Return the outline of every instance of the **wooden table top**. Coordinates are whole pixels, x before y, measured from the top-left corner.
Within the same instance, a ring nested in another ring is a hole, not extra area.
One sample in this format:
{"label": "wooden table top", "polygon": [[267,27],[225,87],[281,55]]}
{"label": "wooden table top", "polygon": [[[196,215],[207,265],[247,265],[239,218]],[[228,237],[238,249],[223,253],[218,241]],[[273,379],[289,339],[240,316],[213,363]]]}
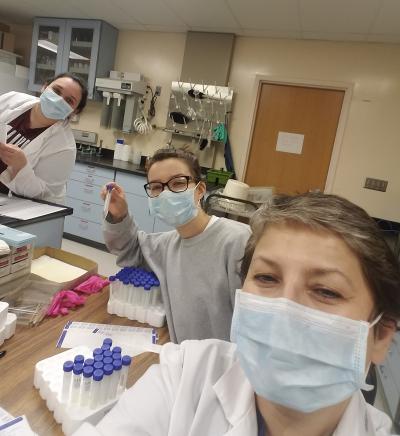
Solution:
{"label": "wooden table top", "polygon": [[[56,343],[64,325],[68,321],[75,321],[134,326],[149,327],[143,324],[113,315],[108,314],[106,310],[109,293],[108,286],[100,293],[92,295],[88,298],[84,306],[66,316],[51,319],[45,318],[38,327],[26,327],[17,325],[17,330],[14,336],[8,340],[0,348],[7,351],[6,355],[0,359],[0,406],[14,416],[25,414],[32,429],[41,436],[63,435],[61,428],[55,421],[52,414],[48,409],[45,402],[40,396],[38,390],[33,387],[34,365],[39,361],[66,350],[64,349],[56,348]],[[158,354],[147,352],[133,358],[134,359],[129,371],[127,386],[132,386],[144,373],[151,364],[158,363]],[[159,344],[163,344],[169,341],[168,327],[157,328],[159,339]]]}

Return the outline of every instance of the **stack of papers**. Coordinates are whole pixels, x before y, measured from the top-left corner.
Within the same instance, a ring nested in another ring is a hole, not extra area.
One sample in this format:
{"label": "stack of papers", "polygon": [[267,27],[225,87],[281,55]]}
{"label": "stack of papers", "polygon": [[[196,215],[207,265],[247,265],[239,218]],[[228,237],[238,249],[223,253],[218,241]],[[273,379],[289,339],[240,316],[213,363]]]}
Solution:
{"label": "stack of papers", "polygon": [[35,201],[19,198],[14,196],[10,198],[6,195],[0,193],[0,215],[18,219],[22,220],[26,220],[46,215],[66,209],[64,207],[54,206],[46,204],[34,202]]}
{"label": "stack of papers", "polygon": [[24,415],[15,418],[11,415],[5,410],[0,407],[0,432],[2,436],[34,436],[37,434],[32,431],[26,418]]}
{"label": "stack of papers", "polygon": [[38,258],[32,261],[31,270],[30,272],[43,278],[57,283],[61,283],[70,281],[82,276],[87,273],[87,270],[83,269],[62,261],[51,257],[47,255],[43,255]]}

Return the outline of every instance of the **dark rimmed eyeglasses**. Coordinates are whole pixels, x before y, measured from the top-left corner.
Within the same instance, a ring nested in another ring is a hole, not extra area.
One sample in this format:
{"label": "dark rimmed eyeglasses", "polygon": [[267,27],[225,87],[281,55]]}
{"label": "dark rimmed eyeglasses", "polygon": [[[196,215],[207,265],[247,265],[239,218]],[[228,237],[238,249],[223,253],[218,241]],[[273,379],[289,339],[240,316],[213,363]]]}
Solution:
{"label": "dark rimmed eyeglasses", "polygon": [[144,188],[148,196],[152,198],[157,197],[161,194],[166,186],[167,186],[170,191],[176,193],[183,192],[187,190],[190,182],[194,181],[193,177],[187,176],[174,176],[169,180],[165,183],[161,182],[150,182],[144,185]]}

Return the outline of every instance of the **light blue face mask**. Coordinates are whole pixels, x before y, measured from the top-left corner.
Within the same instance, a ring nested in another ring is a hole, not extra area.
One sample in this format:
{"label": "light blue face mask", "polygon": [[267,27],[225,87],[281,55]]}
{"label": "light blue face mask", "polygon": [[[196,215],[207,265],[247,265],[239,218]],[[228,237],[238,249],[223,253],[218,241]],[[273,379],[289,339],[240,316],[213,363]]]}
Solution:
{"label": "light blue face mask", "polygon": [[198,215],[199,209],[195,203],[194,194],[196,187],[179,193],[172,192],[166,189],[157,197],[152,198],[148,197],[150,214],[157,217],[167,224],[176,228],[188,223]]}
{"label": "light blue face mask", "polygon": [[284,298],[269,298],[251,294],[238,290],[236,294],[236,298],[231,330],[231,341],[236,343],[239,362],[255,392],[260,396],[270,401],[301,412],[308,413],[339,403],[348,398],[359,389],[369,390],[373,387],[365,384],[367,340],[369,329],[380,320],[381,315],[371,324],[364,321],[357,321],[309,308]]}
{"label": "light blue face mask", "polygon": [[41,110],[43,114],[46,118],[57,120],[64,120],[73,112],[73,108],[63,99],[63,97],[55,93],[52,89],[48,87],[43,92],[40,97],[40,104]]}

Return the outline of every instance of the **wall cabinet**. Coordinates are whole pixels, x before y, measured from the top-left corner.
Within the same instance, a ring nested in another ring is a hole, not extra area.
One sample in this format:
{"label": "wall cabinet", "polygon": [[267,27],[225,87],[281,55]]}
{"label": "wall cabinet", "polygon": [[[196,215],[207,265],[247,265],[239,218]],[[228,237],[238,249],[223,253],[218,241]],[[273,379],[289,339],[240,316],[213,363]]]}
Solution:
{"label": "wall cabinet", "polygon": [[33,30],[29,82],[28,86],[29,90],[39,92],[46,80],[62,72],[70,72],[82,78],[88,87],[89,98],[94,98],[95,77],[108,77],[109,71],[113,69],[118,35],[118,30],[104,21],[96,20],[87,20],[44,18],[35,18]]}

